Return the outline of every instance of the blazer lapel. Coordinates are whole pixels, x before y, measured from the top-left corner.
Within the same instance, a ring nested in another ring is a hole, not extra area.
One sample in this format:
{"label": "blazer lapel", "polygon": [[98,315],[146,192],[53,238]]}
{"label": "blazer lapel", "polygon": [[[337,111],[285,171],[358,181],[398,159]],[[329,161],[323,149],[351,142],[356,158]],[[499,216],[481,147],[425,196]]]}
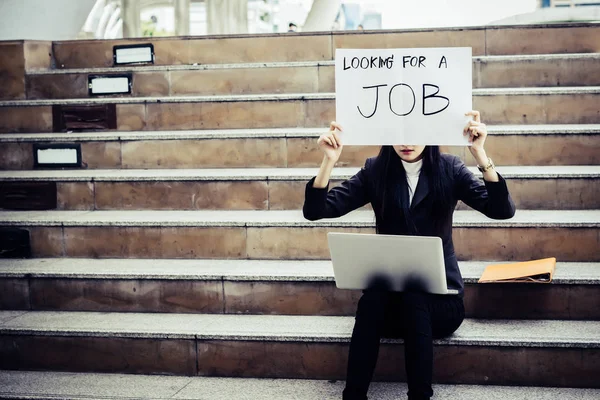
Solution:
{"label": "blazer lapel", "polygon": [[415,191],[410,207],[411,210],[415,208],[428,194],[430,190],[429,185],[429,180],[426,174],[421,173]]}

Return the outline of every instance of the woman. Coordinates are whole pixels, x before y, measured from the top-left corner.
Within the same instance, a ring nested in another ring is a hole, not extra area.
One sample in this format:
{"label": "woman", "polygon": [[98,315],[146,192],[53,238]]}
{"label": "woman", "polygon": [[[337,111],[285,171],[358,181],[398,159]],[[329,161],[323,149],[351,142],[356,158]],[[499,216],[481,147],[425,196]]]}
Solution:
{"label": "woman", "polygon": [[343,129],[333,121],[329,132],[319,137],[318,144],[324,153],[324,158],[317,176],[307,183],[303,211],[306,219],[337,218],[370,202],[375,213],[377,234],[437,236],[442,238],[448,289],[458,289],[458,295],[436,295],[413,289],[402,292],[389,292],[378,289],[365,290],[359,302],[350,347],[344,399],[367,399],[367,392],[376,364],[381,337],[402,337],[405,344],[405,359],[409,399],[429,399],[432,395],[433,339],[448,336],[458,328],[464,319],[463,284],[452,242],[452,215],[458,199],[493,219],[509,219],[515,214],[515,207],[504,180],[496,171],[492,160],[488,158],[484,149],[487,131],[477,110],[466,113],[474,118],[463,130],[472,145],[469,149],[483,174],[483,182],[472,174],[458,157],[440,153],[439,146],[383,146],[378,156],[367,160],[364,167],[354,176],[328,192],[328,183],[334,164],[338,161],[343,148],[338,131]]}

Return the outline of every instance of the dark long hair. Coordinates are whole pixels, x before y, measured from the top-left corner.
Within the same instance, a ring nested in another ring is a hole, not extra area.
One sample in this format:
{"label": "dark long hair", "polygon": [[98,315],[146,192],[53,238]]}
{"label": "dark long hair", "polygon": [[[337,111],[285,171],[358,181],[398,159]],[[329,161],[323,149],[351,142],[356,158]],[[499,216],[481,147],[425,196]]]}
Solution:
{"label": "dark long hair", "polygon": [[[410,209],[406,173],[400,158],[392,146],[382,146],[374,164],[376,180],[375,185],[375,194],[381,206],[377,220],[377,229],[379,233],[385,224],[401,218],[399,222],[403,222],[408,229],[407,234],[422,234],[417,228]],[[439,146],[426,146],[424,150],[422,171],[419,179],[428,179],[429,189],[432,200],[431,217],[435,228],[443,226],[444,220],[448,216],[448,212],[452,207],[452,201],[451,190],[449,186],[449,170],[442,162]]]}

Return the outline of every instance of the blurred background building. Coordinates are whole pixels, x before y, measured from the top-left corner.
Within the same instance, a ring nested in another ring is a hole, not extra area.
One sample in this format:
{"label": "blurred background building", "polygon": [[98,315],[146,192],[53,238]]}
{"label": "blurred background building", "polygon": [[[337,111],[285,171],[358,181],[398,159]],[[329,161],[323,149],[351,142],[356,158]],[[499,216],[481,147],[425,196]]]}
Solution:
{"label": "blurred background building", "polygon": [[1,0],[0,5],[0,40],[21,39],[63,40],[68,39],[100,39],[147,36],[173,36],[251,33],[276,33],[287,32],[289,23],[294,23],[302,31],[355,30],[360,25],[366,29],[404,29],[497,24],[519,24],[600,21],[600,0],[514,0],[492,1],[469,0],[218,0]]}

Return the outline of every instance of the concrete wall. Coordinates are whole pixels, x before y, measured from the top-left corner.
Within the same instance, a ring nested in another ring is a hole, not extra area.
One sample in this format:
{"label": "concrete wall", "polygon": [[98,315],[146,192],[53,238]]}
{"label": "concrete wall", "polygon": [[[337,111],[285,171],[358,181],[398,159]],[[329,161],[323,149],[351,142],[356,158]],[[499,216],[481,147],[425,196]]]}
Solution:
{"label": "concrete wall", "polygon": [[75,39],[83,25],[96,0],[0,0],[0,40],[19,40],[23,39],[36,40],[64,40]]}

